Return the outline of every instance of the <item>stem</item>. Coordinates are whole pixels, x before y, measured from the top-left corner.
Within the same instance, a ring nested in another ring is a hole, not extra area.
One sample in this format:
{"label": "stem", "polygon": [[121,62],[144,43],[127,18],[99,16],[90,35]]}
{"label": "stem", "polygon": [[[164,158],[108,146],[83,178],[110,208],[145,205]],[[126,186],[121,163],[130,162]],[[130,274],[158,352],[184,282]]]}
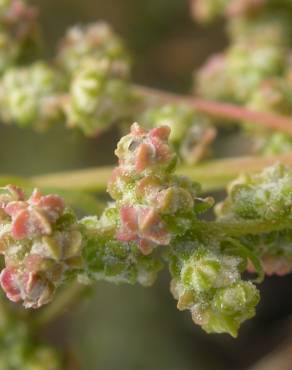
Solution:
{"label": "stem", "polygon": [[135,85],[135,90],[138,95],[149,99],[155,102],[159,100],[166,103],[179,103],[186,104],[194,108],[198,111],[216,118],[221,118],[234,121],[248,122],[252,124],[263,126],[270,129],[284,132],[292,135],[292,119],[279,115],[262,112],[252,111],[242,107],[231,104],[219,102],[211,101],[185,95],[179,95],[152,88]]}
{"label": "stem", "polygon": [[[254,172],[259,171],[266,167],[280,162],[287,165],[292,165],[292,153],[287,153],[281,155],[265,157],[255,156],[250,156],[216,160],[210,161],[194,166],[180,166],[177,170],[177,174],[189,177],[192,180],[201,183],[204,192],[210,191],[221,190],[231,181],[243,172]],[[105,191],[107,184],[112,172],[113,167],[100,167],[73,171],[63,172],[52,174],[32,177],[30,180],[34,186],[41,187],[52,187],[62,189],[96,191]]]}
{"label": "stem", "polygon": [[44,326],[53,321],[64,313],[73,303],[79,299],[82,294],[86,291],[88,287],[86,285],[82,285],[76,282],[74,282],[66,289],[60,292],[58,296],[55,297],[54,301],[42,310],[35,318],[34,323],[37,327]]}
{"label": "stem", "polygon": [[197,221],[194,226],[195,231],[201,232],[205,235],[215,235],[218,239],[218,236],[225,237],[225,236],[232,237],[239,237],[250,234],[254,234],[255,235],[263,233],[269,233],[275,231],[279,231],[291,228],[291,220],[283,223],[268,221],[256,221],[250,220],[252,221],[228,222],[230,221],[215,221],[211,222],[205,221]]}

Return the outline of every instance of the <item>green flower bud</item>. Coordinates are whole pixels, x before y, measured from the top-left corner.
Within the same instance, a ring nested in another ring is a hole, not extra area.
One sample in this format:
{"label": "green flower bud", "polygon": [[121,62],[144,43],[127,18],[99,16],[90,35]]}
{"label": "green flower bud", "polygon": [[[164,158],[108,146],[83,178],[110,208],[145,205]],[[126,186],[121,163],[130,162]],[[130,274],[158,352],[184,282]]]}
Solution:
{"label": "green flower bud", "polygon": [[287,12],[281,12],[274,10],[261,13],[253,17],[234,17],[229,20],[228,27],[229,34],[232,42],[236,43],[241,42],[248,42],[251,40],[257,44],[268,45],[272,45],[281,47],[290,45],[290,41],[292,33],[291,20]]}
{"label": "green flower bud", "polygon": [[127,115],[131,98],[131,91],[129,83],[126,77],[115,72],[112,63],[105,59],[98,61],[94,59],[86,59],[72,80],[70,90],[70,96],[65,105],[65,111],[69,126],[76,126],[83,130],[86,135],[93,135],[106,128],[116,121]]}
{"label": "green flower bud", "polygon": [[171,264],[171,272],[174,278],[171,284],[171,291],[178,302],[178,308],[181,310],[190,310],[194,322],[199,325],[207,332],[226,333],[236,336],[241,323],[253,316],[255,311],[255,307],[258,302],[259,298],[258,292],[252,283],[241,281],[240,271],[242,267],[242,258],[224,253],[215,245],[208,247],[200,245],[196,248],[195,242],[176,245],[170,252],[168,257]]}
{"label": "green flower bud", "polygon": [[228,190],[228,196],[226,200],[217,207],[217,213],[221,219],[254,219],[274,221],[286,221],[291,218],[292,194],[292,171],[280,164],[265,169],[259,174],[248,175],[242,176],[231,184]]}
{"label": "green flower bud", "polygon": [[197,71],[195,71],[194,78],[194,89],[196,94],[205,98],[213,100],[233,101],[235,100],[233,83],[232,79],[227,62],[227,53],[212,55],[203,66]]}
{"label": "green flower bud", "polygon": [[239,279],[240,275],[238,270],[238,266],[240,262],[240,259],[229,256],[223,256],[219,254],[209,252],[204,249],[197,251],[188,261],[184,262],[181,272],[181,280],[184,285],[194,290],[198,293],[205,292],[213,288],[218,288],[230,284]]}
{"label": "green flower bud", "polygon": [[227,332],[236,338],[237,332],[242,322],[253,317],[255,314],[255,307],[259,301],[259,294],[256,288],[252,283],[241,281],[229,287],[223,288],[217,291],[212,302],[212,309],[209,313],[209,318],[208,323],[204,324],[203,327],[207,332],[215,332],[219,333],[223,332]]}
{"label": "green flower bud", "polygon": [[57,73],[44,63],[38,62],[29,67],[17,68],[10,68],[4,75],[0,85],[0,100],[1,112],[3,121],[9,123],[14,122],[23,127],[28,126],[33,126],[38,129],[44,129],[49,125],[60,119],[61,114],[59,98],[57,94],[59,86],[59,78]]}
{"label": "green flower bud", "polygon": [[253,92],[260,84],[263,80],[269,77],[278,75],[283,71],[285,62],[285,49],[271,45],[262,45],[250,42],[234,44],[228,51],[227,58],[227,67],[233,86],[234,98],[239,102],[245,102],[250,97]]}
{"label": "green flower bud", "polygon": [[84,61],[88,59],[92,59],[98,62],[106,60],[116,74],[124,76],[129,76],[130,65],[129,61],[129,57],[121,39],[116,35],[108,24],[104,22],[98,22],[84,27],[75,26],[68,31],[61,43],[59,53],[57,59],[59,65],[71,74],[75,74],[75,71],[80,68]]}
{"label": "green flower bud", "polygon": [[[247,106],[251,110],[289,116],[292,112],[292,101],[291,86],[285,79],[275,78],[264,81],[253,93],[248,101]],[[258,128],[257,125],[248,122],[246,126],[248,132],[254,136],[256,148],[261,153],[270,155],[283,153],[291,151],[292,147],[292,137],[288,134],[280,132],[275,133],[268,130]]]}

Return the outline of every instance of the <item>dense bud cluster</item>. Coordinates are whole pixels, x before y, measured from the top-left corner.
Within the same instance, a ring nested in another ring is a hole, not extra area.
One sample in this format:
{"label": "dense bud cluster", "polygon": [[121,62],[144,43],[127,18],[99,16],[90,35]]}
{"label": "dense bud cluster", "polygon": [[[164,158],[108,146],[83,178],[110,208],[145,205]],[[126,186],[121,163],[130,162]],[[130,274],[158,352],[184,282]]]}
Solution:
{"label": "dense bud cluster", "polygon": [[132,97],[129,79],[130,73],[130,63],[128,55],[122,42],[107,24],[103,22],[99,22],[85,27],[75,27],[69,30],[67,34],[61,43],[57,59],[59,67],[64,70],[69,76],[70,81],[69,85],[69,94],[64,107],[68,125],[78,127],[87,135],[94,135],[116,121],[127,116]]}
{"label": "dense bud cluster", "polygon": [[262,82],[268,77],[280,75],[284,69],[285,63],[285,55],[284,51],[271,45],[259,45],[249,42],[242,42],[231,46],[224,54],[211,57],[207,63],[198,73],[196,77],[196,92],[207,98],[245,103],[251,96],[255,89],[259,87]]}
{"label": "dense bud cluster", "polygon": [[0,97],[1,117],[4,122],[15,123],[22,127],[34,125],[38,129],[42,130],[51,124],[57,121],[62,117],[58,92],[61,86],[59,77],[56,71],[44,63],[40,62],[36,62],[30,66],[19,68],[10,68],[4,74],[0,83]]}
{"label": "dense bud cluster", "polygon": [[283,225],[282,230],[254,235],[246,235],[241,241],[257,254],[261,256],[265,272],[269,275],[274,274],[283,275],[292,271],[291,245],[292,236],[288,226],[291,221],[292,215],[292,171],[282,165],[278,165],[265,169],[262,173],[242,176],[237,180],[232,183],[228,191],[228,196],[226,200],[216,208],[220,220],[230,221],[257,220],[263,222],[269,222],[273,224]]}
{"label": "dense bud cluster", "polygon": [[259,300],[259,294],[254,285],[250,282],[241,281],[242,258],[220,252],[220,248],[212,246],[197,245],[193,242],[186,242],[179,245],[170,253],[171,271],[174,278],[171,284],[171,289],[174,296],[178,301],[178,308],[181,310],[190,310],[194,322],[199,325],[207,332],[228,333],[236,337],[241,323],[255,315],[255,307]]}
{"label": "dense bud cluster", "polygon": [[81,64],[79,69],[72,78],[68,99],[65,103],[65,112],[68,125],[78,127],[87,135],[91,136],[106,128],[112,123],[127,115],[132,97],[130,86],[127,77],[121,74],[122,71],[116,70],[114,65],[109,61],[105,59],[98,60],[92,59],[87,59]]}
{"label": "dense bud cluster", "polygon": [[236,180],[229,186],[227,199],[216,209],[221,218],[228,219],[232,218],[255,219],[278,221],[279,222],[291,219],[292,215],[292,172],[284,166],[279,164],[273,167],[269,167],[258,174],[251,174],[242,176]]}
{"label": "dense bud cluster", "polygon": [[[290,61],[292,28],[291,7],[290,2],[279,2],[255,0],[233,0],[221,5],[221,11],[228,15],[228,32],[232,43],[222,54],[213,56],[195,75],[196,85],[195,92],[206,98],[242,104],[252,110],[290,116],[292,110],[290,68]],[[248,132],[254,135],[256,149],[265,154],[275,154],[291,150],[292,140],[290,134],[272,133],[268,130],[261,130],[253,129],[254,125],[247,125]],[[198,0],[198,4],[207,4],[208,2]],[[215,6],[216,1],[210,1],[211,5]]]}
{"label": "dense bud cluster", "polygon": [[116,35],[108,24],[104,22],[97,22],[84,27],[76,26],[68,30],[68,31],[61,43],[57,57],[58,64],[69,73],[73,75],[80,66],[84,60],[91,59],[98,61],[106,60],[111,64],[111,68],[118,74],[124,76],[128,76],[130,72],[129,56],[126,51],[122,40]]}
{"label": "dense bud cluster", "polygon": [[174,176],[173,172],[177,161],[177,157],[167,144],[170,131],[169,126],[163,126],[153,129],[147,132],[135,123],[131,129],[131,133],[123,138],[119,142],[116,154],[119,159],[119,167],[115,170],[108,188],[111,195],[116,201],[120,219],[120,225],[117,238],[122,241],[136,241],[144,254],[149,254],[156,245],[168,245],[173,237],[184,233],[195,221],[198,212],[197,207],[201,208],[203,203],[207,209],[210,205],[210,200],[198,199],[197,194],[200,187],[184,178]]}
{"label": "dense bud cluster", "polygon": [[172,174],[174,170],[177,158],[173,151],[168,144],[170,129],[166,126],[154,128],[148,132],[134,123],[130,134],[121,139],[116,152],[119,159],[119,166],[114,171],[112,178],[109,183],[108,190],[115,202],[110,203],[100,218],[88,217],[80,221],[86,236],[85,246],[83,255],[86,262],[86,276],[95,279],[104,279],[118,283],[123,282],[133,283],[137,282],[146,286],[153,283],[161,266],[159,251],[153,251],[156,246],[168,246],[173,238],[182,237],[196,219],[197,214],[210,206],[211,200],[197,199],[199,186],[183,178],[177,177]]}
{"label": "dense bud cluster", "polygon": [[166,105],[150,108],[145,111],[141,117],[141,121],[149,128],[165,125],[169,126],[172,129],[169,137],[169,142],[182,160],[190,164],[193,164],[199,161],[207,155],[211,144],[216,136],[216,132],[215,128],[211,126],[207,118],[199,115],[195,110],[183,105]]}
{"label": "dense bud cluster", "polygon": [[15,302],[22,301],[25,307],[37,308],[51,301],[55,290],[65,279],[67,274],[82,268],[83,264],[82,255],[83,238],[73,214],[65,208],[63,200],[59,196],[53,195],[44,196],[36,189],[29,199],[25,200],[23,191],[17,187],[9,186],[2,190],[0,197],[0,249],[5,258],[5,267],[2,271],[0,277],[1,286],[9,299]]}

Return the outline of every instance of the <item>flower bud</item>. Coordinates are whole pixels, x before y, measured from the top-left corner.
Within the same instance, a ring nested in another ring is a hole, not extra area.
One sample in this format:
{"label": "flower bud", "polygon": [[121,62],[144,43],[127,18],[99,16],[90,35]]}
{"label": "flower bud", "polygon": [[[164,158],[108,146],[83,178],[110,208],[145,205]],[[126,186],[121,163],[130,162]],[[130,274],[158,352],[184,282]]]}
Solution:
{"label": "flower bud", "polygon": [[32,126],[41,130],[45,128],[49,125],[59,120],[61,116],[60,103],[58,95],[58,91],[59,85],[58,76],[55,71],[45,64],[38,62],[31,66],[27,67],[9,69],[4,75],[0,87],[0,100],[1,112],[3,121],[9,123],[14,122],[23,127]]}
{"label": "flower bud", "polygon": [[169,253],[169,257],[172,264],[171,271],[174,277],[171,286],[171,290],[174,296],[178,301],[178,308],[181,310],[190,310],[194,322],[199,325],[207,332],[228,333],[233,336],[236,336],[241,323],[253,316],[255,312],[255,307],[258,302],[259,298],[258,292],[253,284],[249,282],[245,282],[241,280],[240,271],[242,259],[238,257],[222,253],[218,247],[212,246],[208,248],[201,245],[196,251],[194,243]]}
{"label": "flower bud", "polygon": [[231,184],[228,190],[228,196],[226,200],[217,207],[217,213],[221,219],[246,219],[244,220],[256,219],[266,221],[286,221],[291,218],[292,191],[291,180],[292,175],[291,170],[280,164],[264,169],[261,173],[242,176]]}
{"label": "flower bud", "polygon": [[90,59],[98,62],[105,61],[110,65],[114,74],[118,76],[128,77],[130,69],[129,57],[121,39],[116,35],[108,24],[104,22],[97,22],[84,27],[76,26],[70,29],[69,30],[61,42],[59,52],[57,58],[59,65],[71,74],[74,74],[81,66],[85,60]]}
{"label": "flower bud", "polygon": [[70,95],[68,99],[65,103],[65,111],[69,126],[75,126],[80,128],[87,135],[94,135],[107,127],[116,121],[122,118],[127,114],[129,103],[131,99],[131,91],[128,79],[116,72],[113,63],[105,59],[101,60],[87,59],[81,65],[79,69],[74,75],[71,84],[70,91]]}

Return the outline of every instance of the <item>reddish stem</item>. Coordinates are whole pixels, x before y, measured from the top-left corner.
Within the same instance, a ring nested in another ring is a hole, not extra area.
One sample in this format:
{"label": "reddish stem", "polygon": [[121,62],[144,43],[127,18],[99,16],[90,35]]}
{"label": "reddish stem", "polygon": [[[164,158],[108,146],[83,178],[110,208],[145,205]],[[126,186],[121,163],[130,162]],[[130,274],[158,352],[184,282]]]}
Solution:
{"label": "reddish stem", "polygon": [[157,89],[139,86],[135,85],[135,91],[140,95],[150,99],[163,101],[166,103],[182,103],[190,105],[200,112],[213,116],[217,118],[222,118],[230,120],[243,121],[252,123],[256,125],[261,125],[267,128],[292,134],[292,119],[279,115],[262,112],[253,111],[236,105],[219,102],[211,101],[189,96],[175,94],[163,91]]}

